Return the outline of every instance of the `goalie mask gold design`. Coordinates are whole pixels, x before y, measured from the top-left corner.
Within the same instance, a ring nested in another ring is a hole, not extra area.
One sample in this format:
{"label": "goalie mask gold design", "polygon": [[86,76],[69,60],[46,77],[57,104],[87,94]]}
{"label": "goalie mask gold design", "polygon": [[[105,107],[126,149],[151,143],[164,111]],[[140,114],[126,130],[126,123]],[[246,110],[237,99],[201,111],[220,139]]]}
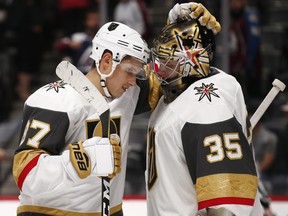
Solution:
{"label": "goalie mask gold design", "polygon": [[162,85],[166,102],[171,102],[192,83],[196,80],[201,78],[206,77],[210,74],[210,63],[213,57],[213,53],[215,49],[214,36],[212,31],[200,25],[196,19],[187,21],[179,22],[168,25],[164,27],[158,36],[154,41],[154,47],[151,51],[151,69],[157,76]]}

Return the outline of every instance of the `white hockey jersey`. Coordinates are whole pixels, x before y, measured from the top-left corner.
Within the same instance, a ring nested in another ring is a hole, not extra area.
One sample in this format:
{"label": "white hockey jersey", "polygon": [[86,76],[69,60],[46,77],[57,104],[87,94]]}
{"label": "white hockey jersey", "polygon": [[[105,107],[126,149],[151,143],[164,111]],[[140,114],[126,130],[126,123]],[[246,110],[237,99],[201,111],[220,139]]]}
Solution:
{"label": "white hockey jersey", "polygon": [[147,168],[146,172],[147,192],[147,211],[149,216],[195,216],[199,210],[207,208],[218,208],[223,207],[228,209],[236,215],[250,215],[255,202],[256,212],[251,215],[262,215],[260,201],[256,198],[258,182],[251,146],[247,140],[248,133],[247,128],[247,115],[245,103],[240,85],[235,78],[213,67],[214,74],[206,78],[198,80],[191,85],[171,103],[165,104],[162,97],[159,102],[149,121],[149,133],[147,151]]}
{"label": "white hockey jersey", "polygon": [[[62,162],[61,155],[69,143],[85,140],[96,135],[101,137],[101,126],[99,123],[99,117],[92,106],[77,92],[73,88],[61,81],[57,81],[41,88],[29,97],[25,104],[22,129],[21,133],[22,137],[19,148],[16,152],[14,159],[14,165],[13,170],[14,178],[21,192],[19,197],[20,201],[20,205],[17,210],[17,213],[26,212],[34,212],[49,215],[100,215],[101,209],[101,178],[92,175],[78,182],[73,182],[65,170],[65,166]],[[138,99],[140,88],[137,86],[129,88],[121,97],[110,102],[110,133],[116,133],[121,137],[122,155],[121,173],[117,174],[111,181],[110,194],[110,211],[111,215],[120,211],[122,207],[122,200],[124,189],[129,132],[132,119]]]}

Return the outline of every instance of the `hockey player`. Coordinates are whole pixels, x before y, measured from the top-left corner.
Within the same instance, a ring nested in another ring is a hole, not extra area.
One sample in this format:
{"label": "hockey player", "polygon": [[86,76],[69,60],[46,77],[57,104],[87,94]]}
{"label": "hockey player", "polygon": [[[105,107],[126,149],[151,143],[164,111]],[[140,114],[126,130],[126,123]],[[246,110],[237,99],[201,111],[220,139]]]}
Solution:
{"label": "hockey player", "polygon": [[257,191],[258,181],[252,150],[249,140],[249,128],[245,103],[241,87],[235,78],[216,68],[211,66],[215,45],[213,32],[199,24],[198,20],[190,19],[190,21],[179,22],[166,26],[155,40],[152,50],[152,61],[151,65],[153,73],[159,78],[164,95],[160,99],[149,121],[149,136],[147,150],[147,211],[149,216],[194,216],[198,214],[226,216],[263,215],[263,211],[259,200],[259,196]]}
{"label": "hockey player", "polygon": [[[16,183],[20,190],[20,204],[17,210],[18,216],[49,215],[101,215],[101,180],[100,176],[107,176],[111,178],[110,197],[110,213],[114,216],[122,216],[122,200],[124,188],[129,131],[133,114],[149,110],[148,98],[152,101],[153,90],[158,90],[152,78],[136,83],[136,77],[143,78],[147,75],[143,69],[149,58],[149,50],[146,43],[136,31],[123,24],[115,22],[111,22],[102,26],[93,40],[91,59],[95,60],[95,64],[86,76],[109,101],[110,111],[110,131],[111,135],[110,140],[101,137],[101,126],[99,118],[94,109],[86,100],[71,87],[62,81],[57,81],[44,86],[31,95],[25,102],[20,144],[14,155],[13,174]],[[203,25],[208,25],[216,31],[220,31],[220,26],[215,19],[201,4],[192,3],[187,5],[176,5],[172,11],[173,19],[168,18],[172,23],[174,18],[186,16],[194,12],[203,18]],[[101,159],[95,155],[102,155]]]}

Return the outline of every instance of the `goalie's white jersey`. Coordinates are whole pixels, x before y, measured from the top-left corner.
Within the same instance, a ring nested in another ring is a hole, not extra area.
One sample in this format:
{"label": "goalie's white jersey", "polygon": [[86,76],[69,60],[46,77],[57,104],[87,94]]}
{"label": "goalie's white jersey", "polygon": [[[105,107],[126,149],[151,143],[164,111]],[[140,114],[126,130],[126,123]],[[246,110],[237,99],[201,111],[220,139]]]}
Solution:
{"label": "goalie's white jersey", "polygon": [[147,211],[149,216],[195,216],[200,209],[225,207],[237,215],[249,215],[255,202],[256,212],[250,215],[262,215],[260,201],[256,198],[258,182],[251,146],[247,140],[248,133],[246,123],[247,117],[246,108],[241,88],[235,78],[213,67],[213,75],[199,80],[192,84],[170,104],[165,104],[162,97],[159,102],[149,121],[149,133],[147,151],[147,168],[146,172],[147,192]]}
{"label": "goalie's white jersey", "polygon": [[[96,135],[101,137],[101,126],[99,123],[99,117],[93,107],[77,92],[73,88],[61,81],[57,81],[41,88],[29,97],[25,104],[24,109],[23,124],[21,133],[22,137],[19,148],[16,152],[13,171],[15,180],[21,191],[20,197],[20,205],[17,211],[18,213],[31,211],[43,214],[52,215],[100,215],[101,209],[101,178],[92,175],[78,182],[73,182],[65,170],[65,164],[62,163],[61,154],[69,143],[85,140]],[[112,214],[121,211],[126,169],[127,153],[129,132],[132,119],[138,99],[140,88],[138,86],[129,88],[120,98],[112,100],[109,104],[111,113],[110,122],[111,128],[110,133],[116,133],[121,137],[122,155],[121,173],[117,174],[111,181],[110,196],[110,213]]]}

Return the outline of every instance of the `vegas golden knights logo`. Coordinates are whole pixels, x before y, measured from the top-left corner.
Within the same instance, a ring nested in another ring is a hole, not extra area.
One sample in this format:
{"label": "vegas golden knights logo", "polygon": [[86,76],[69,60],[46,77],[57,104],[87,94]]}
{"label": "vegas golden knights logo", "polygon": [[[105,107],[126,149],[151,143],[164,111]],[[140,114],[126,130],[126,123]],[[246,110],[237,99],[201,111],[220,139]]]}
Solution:
{"label": "vegas golden knights logo", "polygon": [[148,150],[148,190],[150,190],[153,186],[155,183],[157,179],[156,159],[155,144],[155,132],[153,128],[149,128],[149,133]]}
{"label": "vegas golden knights logo", "polygon": [[[98,136],[102,137],[102,125],[100,119],[92,119],[94,120],[90,120],[86,121],[86,138],[88,139],[93,137],[94,136]],[[121,116],[117,117],[110,118],[110,134],[117,134],[120,138],[120,130]]]}

